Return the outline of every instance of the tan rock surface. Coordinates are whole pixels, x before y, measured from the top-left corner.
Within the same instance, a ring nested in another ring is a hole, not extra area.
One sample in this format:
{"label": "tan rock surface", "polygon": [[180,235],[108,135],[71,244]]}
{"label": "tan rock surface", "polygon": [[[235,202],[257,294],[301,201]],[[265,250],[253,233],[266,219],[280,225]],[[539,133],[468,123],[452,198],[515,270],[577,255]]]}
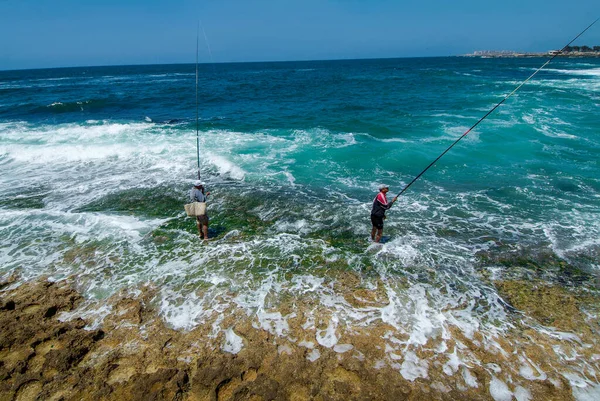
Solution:
{"label": "tan rock surface", "polygon": [[[353,344],[350,349],[341,351],[321,346],[314,341],[314,332],[300,327],[306,310],[296,304],[298,317],[290,320],[290,335],[284,338],[254,327],[252,317],[231,313],[223,323],[242,339],[243,347],[236,355],[223,351],[224,334],[212,334],[212,321],[189,331],[177,331],[165,326],[150,304],[156,292],[151,288],[143,288],[141,296],[134,298],[121,294],[109,300],[112,310],[103,321],[102,329],[89,330],[82,319],[60,322],[61,313],[72,311],[83,302],[81,296],[66,284],[41,281],[24,284],[15,289],[0,293],[0,400],[340,400],[491,400],[490,384],[493,379],[488,367],[474,364],[465,374],[463,366],[449,374],[442,369],[447,358],[433,350],[438,344],[432,342],[414,354],[415,361],[428,361],[428,377],[408,380],[400,374],[402,349],[390,353],[383,338],[390,338],[393,328],[383,323],[355,329],[340,336],[338,344]],[[510,372],[507,355],[517,352],[507,341],[497,340],[500,351],[485,350],[481,343],[482,337],[467,338],[457,330],[447,345],[451,347],[461,347],[484,362],[504,367],[500,377]],[[549,376],[527,384],[533,399],[572,400],[571,389],[567,380]],[[552,370],[553,358],[543,350],[545,340],[536,332],[515,332],[510,335],[534,338],[536,345],[529,340],[529,353],[537,365]],[[360,306],[388,302],[378,290],[357,289],[346,294],[345,299]],[[518,374],[507,380],[515,388]],[[315,310],[316,322],[326,319]],[[282,305],[280,310],[293,309],[290,305]]]}

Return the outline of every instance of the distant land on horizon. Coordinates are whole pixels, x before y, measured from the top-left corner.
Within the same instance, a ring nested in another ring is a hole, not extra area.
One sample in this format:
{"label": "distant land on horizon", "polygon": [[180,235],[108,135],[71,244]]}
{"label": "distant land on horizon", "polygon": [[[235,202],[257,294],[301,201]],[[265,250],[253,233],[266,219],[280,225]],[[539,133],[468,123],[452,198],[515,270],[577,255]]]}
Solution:
{"label": "distant land on horizon", "polygon": [[504,57],[508,58],[513,57],[549,57],[553,56],[578,58],[583,57],[596,57],[600,58],[600,46],[566,46],[564,50],[552,50],[545,52],[521,52],[505,50],[482,50],[473,52],[473,53],[462,55],[464,57],[500,58]]}

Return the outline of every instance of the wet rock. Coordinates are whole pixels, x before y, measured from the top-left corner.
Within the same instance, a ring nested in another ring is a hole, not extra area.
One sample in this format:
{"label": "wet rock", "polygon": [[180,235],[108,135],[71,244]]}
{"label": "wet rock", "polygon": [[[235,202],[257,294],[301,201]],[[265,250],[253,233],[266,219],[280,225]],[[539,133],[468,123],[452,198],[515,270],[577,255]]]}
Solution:
{"label": "wet rock", "polygon": [[545,283],[524,281],[502,281],[495,283],[499,291],[512,306],[539,321],[541,324],[558,328],[562,330],[573,331],[577,331],[582,328],[580,324],[584,319],[584,317],[579,309],[579,303],[577,299],[574,295],[569,293],[563,288]]}
{"label": "wet rock", "polygon": [[[315,338],[316,330],[327,327],[329,315],[310,300],[293,299],[277,307],[286,314],[297,314],[289,319],[289,334],[286,338],[257,327],[256,317],[230,311],[220,322],[222,328],[231,328],[243,341],[243,347],[234,354],[220,349],[225,340],[222,332],[214,336],[212,321],[186,332],[167,327],[152,305],[156,290],[145,286],[135,298],[125,291],[109,299],[110,314],[103,321],[102,329],[88,330],[84,320],[58,321],[61,312],[72,311],[81,303],[81,297],[66,284],[39,281],[0,293],[0,400],[31,399],[56,400],[365,400],[491,400],[490,387],[493,374],[500,378],[510,391],[515,391],[518,383],[528,388],[533,399],[571,400],[570,382],[556,372],[557,358],[551,351],[559,346],[568,354],[576,351],[590,360],[599,352],[596,346],[574,349],[578,345],[546,337],[538,331],[517,327],[499,337],[490,339],[478,332],[469,337],[454,326],[445,337],[433,337],[422,347],[411,352],[420,374],[405,377],[408,335],[387,324],[376,321],[348,332],[341,330],[342,320],[337,330],[338,347],[319,345]],[[500,291],[514,307],[541,321],[545,319],[567,330],[586,317],[579,312],[580,300],[556,289],[508,281],[497,284]],[[335,283],[347,302],[358,307],[385,305],[387,300],[381,282],[376,287],[362,288],[358,275],[341,272]],[[459,351],[463,361],[452,369],[442,369],[448,361],[447,354],[437,351],[442,346]],[[556,308],[557,313],[544,310],[535,303],[541,302]],[[303,327],[308,314],[315,320],[315,327]],[[539,375],[527,381],[518,375],[524,370],[527,375]],[[529,359],[515,362],[513,355],[527,355]],[[574,322],[565,322],[563,315],[570,315]],[[308,358],[317,350],[317,358]]]}

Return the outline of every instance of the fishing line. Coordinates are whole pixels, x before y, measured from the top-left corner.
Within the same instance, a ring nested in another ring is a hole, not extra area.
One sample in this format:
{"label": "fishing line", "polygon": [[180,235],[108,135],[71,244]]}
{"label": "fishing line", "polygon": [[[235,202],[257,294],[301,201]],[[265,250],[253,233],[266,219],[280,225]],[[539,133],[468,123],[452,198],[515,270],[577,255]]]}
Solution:
{"label": "fishing line", "polygon": [[557,52],[531,75],[516,87],[512,92],[507,95],[472,126],[457,139],[422,171],[408,184],[407,184],[397,196],[401,195],[431,167],[440,159],[453,147],[470,132],[510,97],[522,87],[526,83],[531,79],[541,70],[560,54],[572,43],[577,39],[598,21],[600,18],[598,18],[582,31],[566,45],[562,49]]}
{"label": "fishing line", "polygon": [[214,69],[214,61],[210,45],[205,31],[201,22],[200,20],[200,26],[202,30],[205,41],[207,47],[211,62],[213,65],[213,71]]}

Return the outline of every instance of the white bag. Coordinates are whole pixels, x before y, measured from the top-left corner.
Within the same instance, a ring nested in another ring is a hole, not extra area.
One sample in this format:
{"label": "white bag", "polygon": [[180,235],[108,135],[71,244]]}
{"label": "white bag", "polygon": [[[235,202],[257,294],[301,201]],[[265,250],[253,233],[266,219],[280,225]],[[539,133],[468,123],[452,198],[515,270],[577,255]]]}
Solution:
{"label": "white bag", "polygon": [[188,216],[193,217],[200,216],[204,216],[206,213],[206,203],[204,202],[194,202],[192,203],[186,204],[185,203],[184,208]]}

